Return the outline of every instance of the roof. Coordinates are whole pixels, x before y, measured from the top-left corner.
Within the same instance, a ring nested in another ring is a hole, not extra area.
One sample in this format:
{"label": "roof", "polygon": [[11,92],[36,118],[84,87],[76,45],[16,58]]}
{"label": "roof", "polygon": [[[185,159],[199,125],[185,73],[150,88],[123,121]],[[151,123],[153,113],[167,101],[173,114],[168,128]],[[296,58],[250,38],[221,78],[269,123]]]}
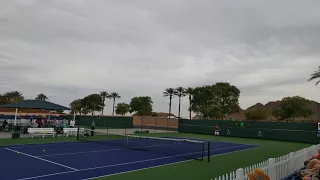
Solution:
{"label": "roof", "polygon": [[54,110],[70,110],[70,108],[66,107],[53,103],[47,101],[33,100],[22,100],[22,101],[14,103],[2,105],[0,105],[0,108],[20,108],[37,109]]}

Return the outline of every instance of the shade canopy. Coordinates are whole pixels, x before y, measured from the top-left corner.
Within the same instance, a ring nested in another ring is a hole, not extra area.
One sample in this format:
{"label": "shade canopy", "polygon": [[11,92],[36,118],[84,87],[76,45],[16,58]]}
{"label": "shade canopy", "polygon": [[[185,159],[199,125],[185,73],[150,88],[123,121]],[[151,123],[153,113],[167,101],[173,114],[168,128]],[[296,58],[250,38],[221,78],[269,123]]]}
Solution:
{"label": "shade canopy", "polygon": [[37,109],[54,110],[70,110],[70,108],[66,107],[53,103],[47,101],[33,100],[22,100],[22,101],[14,103],[2,105],[0,105],[0,108],[20,108],[33,109]]}

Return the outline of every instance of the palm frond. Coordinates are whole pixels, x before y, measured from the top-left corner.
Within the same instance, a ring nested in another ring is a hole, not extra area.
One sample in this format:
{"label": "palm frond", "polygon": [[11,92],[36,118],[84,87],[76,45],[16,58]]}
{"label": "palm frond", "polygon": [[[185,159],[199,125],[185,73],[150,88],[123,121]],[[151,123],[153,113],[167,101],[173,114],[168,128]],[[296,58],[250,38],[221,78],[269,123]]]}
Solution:
{"label": "palm frond", "polygon": [[174,94],[175,95],[179,97],[183,97],[187,95],[186,89],[182,87],[179,87],[175,89]]}
{"label": "palm frond", "polygon": [[[313,73],[309,76],[311,76],[308,81],[311,81],[315,79],[320,78],[320,65],[318,68],[318,70],[317,70]],[[319,83],[319,81],[317,81],[316,84],[317,86]]]}
{"label": "palm frond", "polygon": [[113,99],[117,98],[121,98],[121,97],[117,92],[113,92],[110,94],[110,98],[114,98]]}
{"label": "palm frond", "polygon": [[173,88],[166,88],[164,92],[163,91],[163,95],[164,97],[173,96],[175,92],[175,89]]}

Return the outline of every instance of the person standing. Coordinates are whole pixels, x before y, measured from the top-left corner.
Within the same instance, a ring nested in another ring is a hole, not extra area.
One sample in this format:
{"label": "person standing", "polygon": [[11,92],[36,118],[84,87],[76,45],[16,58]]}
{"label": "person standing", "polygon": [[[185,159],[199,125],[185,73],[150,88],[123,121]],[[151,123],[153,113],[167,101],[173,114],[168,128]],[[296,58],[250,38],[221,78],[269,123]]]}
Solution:
{"label": "person standing", "polygon": [[96,122],[92,121],[91,128],[92,132],[91,130],[91,136],[94,136],[95,123]]}
{"label": "person standing", "polygon": [[71,120],[70,123],[70,128],[74,128],[75,124],[75,120]]}
{"label": "person standing", "polygon": [[[220,129],[218,124],[216,124],[214,130],[215,131],[214,134],[217,138],[218,137],[220,133]],[[215,139],[218,140],[218,138]]]}
{"label": "person standing", "polygon": [[57,129],[57,122],[55,118],[52,122],[52,126],[54,129],[55,132]]}

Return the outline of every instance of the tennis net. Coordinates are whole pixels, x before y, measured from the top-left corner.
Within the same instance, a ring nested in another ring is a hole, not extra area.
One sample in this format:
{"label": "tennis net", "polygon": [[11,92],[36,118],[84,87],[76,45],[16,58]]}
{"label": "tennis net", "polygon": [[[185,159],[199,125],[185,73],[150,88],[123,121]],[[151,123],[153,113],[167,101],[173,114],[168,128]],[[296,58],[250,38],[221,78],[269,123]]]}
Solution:
{"label": "tennis net", "polygon": [[153,153],[182,158],[201,160],[203,160],[204,156],[205,145],[204,141],[193,140],[187,139],[173,138],[159,137],[143,136],[120,134],[112,134],[105,131],[99,130],[84,129],[78,130],[77,139],[80,141],[94,142],[96,143],[103,144],[114,147],[118,147],[126,149],[146,151]]}

